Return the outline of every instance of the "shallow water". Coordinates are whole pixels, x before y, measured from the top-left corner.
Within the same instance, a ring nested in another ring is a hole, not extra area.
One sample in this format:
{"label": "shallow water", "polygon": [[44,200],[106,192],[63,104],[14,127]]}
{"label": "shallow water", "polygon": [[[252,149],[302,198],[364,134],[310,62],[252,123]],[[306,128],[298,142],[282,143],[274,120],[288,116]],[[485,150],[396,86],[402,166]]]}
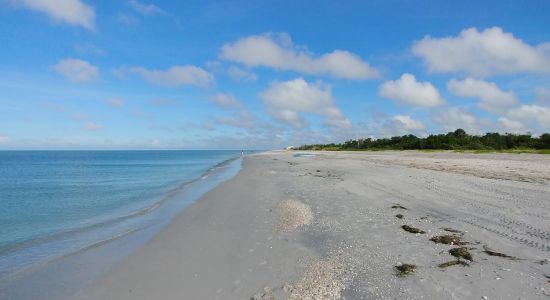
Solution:
{"label": "shallow water", "polygon": [[167,219],[159,211],[170,197],[195,181],[206,180],[216,166],[239,155],[239,151],[1,151],[0,156],[0,278],[15,271],[102,244]]}

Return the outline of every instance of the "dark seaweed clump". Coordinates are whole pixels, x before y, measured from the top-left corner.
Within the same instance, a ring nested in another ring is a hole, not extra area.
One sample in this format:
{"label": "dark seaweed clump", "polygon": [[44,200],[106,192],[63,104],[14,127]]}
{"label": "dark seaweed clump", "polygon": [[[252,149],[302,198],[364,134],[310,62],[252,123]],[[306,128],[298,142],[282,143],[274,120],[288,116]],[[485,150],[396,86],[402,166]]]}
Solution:
{"label": "dark seaweed clump", "polygon": [[462,231],[451,228],[443,228],[443,230],[454,233],[463,234],[465,233]]}
{"label": "dark seaweed clump", "polygon": [[454,260],[452,261],[451,261],[439,264],[438,267],[441,268],[446,268],[451,266],[460,265],[464,267],[468,266],[470,265],[466,262],[461,260]]}
{"label": "dark seaweed clump", "polygon": [[398,209],[402,209],[407,210],[407,208],[399,204],[396,204],[394,205],[390,208]]}
{"label": "dark seaweed clump", "polygon": [[398,214],[394,216],[399,219],[403,219],[405,217],[401,214]]}
{"label": "dark seaweed clump", "polygon": [[471,261],[473,260],[471,254],[466,247],[460,247],[458,248],[454,248],[449,250],[449,253],[453,256],[458,258],[462,258]]}
{"label": "dark seaweed clump", "polygon": [[452,245],[465,245],[469,243],[467,242],[462,240],[462,237],[457,235],[442,235],[438,236],[435,236],[430,239],[432,242],[437,243]]}
{"label": "dark seaweed clump", "polygon": [[487,254],[487,255],[501,257],[510,259],[514,260],[518,260],[518,258],[502,253],[490,250],[487,246],[484,246],[484,250],[483,252]]}
{"label": "dark seaweed clump", "polygon": [[402,277],[410,274],[415,272],[416,268],[416,265],[410,264],[402,264],[400,265],[394,267],[394,268],[396,272],[396,275]]}
{"label": "dark seaweed clump", "polygon": [[400,227],[402,228],[402,229],[406,231],[412,233],[416,233],[414,234],[418,233],[422,234],[426,232],[417,228],[406,225],[404,225]]}

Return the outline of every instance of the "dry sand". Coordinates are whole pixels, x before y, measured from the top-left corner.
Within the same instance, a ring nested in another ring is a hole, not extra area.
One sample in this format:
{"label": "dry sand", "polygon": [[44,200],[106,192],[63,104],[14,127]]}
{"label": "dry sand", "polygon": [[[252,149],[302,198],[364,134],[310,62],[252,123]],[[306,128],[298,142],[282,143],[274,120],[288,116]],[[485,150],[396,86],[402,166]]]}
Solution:
{"label": "dry sand", "polygon": [[[526,154],[499,154],[425,153],[412,152],[317,152],[311,157],[294,157],[295,152],[268,152],[245,157],[243,168],[237,176],[216,188],[186,210],[150,242],[119,264],[80,295],[82,299],[410,299],[549,299],[550,289],[550,156]],[[458,246],[436,243],[429,239],[440,235],[453,235],[465,242],[464,249],[448,251]],[[402,264],[416,264],[416,271],[401,277],[394,267]],[[438,265],[457,260],[450,253],[472,259],[441,269]],[[402,229],[404,224],[426,232],[417,235]],[[498,252],[510,257],[495,256]]]}

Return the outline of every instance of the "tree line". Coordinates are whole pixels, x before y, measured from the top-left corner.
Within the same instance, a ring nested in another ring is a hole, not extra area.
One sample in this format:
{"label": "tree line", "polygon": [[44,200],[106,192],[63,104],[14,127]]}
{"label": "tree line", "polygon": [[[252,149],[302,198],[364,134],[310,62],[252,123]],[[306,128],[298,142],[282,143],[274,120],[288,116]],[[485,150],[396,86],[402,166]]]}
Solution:
{"label": "tree line", "polygon": [[534,137],[530,134],[513,134],[487,133],[484,135],[469,135],[462,129],[458,129],[453,132],[445,134],[433,134],[423,138],[418,137],[412,134],[387,138],[371,139],[373,138],[357,139],[353,139],[342,143],[320,144],[303,145],[297,148],[299,150],[421,150],[425,149],[444,150],[503,150],[526,149],[550,149],[550,133],[544,133],[538,137]]}

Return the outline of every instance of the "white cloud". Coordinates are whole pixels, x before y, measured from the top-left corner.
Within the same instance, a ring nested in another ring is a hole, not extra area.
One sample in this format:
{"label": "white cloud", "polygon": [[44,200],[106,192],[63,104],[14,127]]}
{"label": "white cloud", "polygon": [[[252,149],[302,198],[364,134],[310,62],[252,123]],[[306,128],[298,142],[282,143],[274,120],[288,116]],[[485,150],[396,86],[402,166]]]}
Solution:
{"label": "white cloud", "polygon": [[147,4],[139,2],[135,0],[128,0],[128,4],[132,9],[141,14],[147,16],[160,14],[164,14],[165,13],[162,9],[157,6],[153,4]]}
{"label": "white cloud", "polygon": [[50,67],[51,69],[64,76],[67,80],[78,83],[88,83],[96,81],[99,77],[99,69],[95,66],[86,61],[78,59],[69,58],[61,60],[56,64]]}
{"label": "white cloud", "polygon": [[483,128],[486,128],[488,124],[487,122],[480,120],[472,114],[464,110],[455,107],[451,107],[446,109],[435,112],[433,116],[433,120],[440,125],[443,130],[447,132],[454,131],[459,128],[464,129],[467,133],[472,134],[480,134],[484,133]]}
{"label": "white cloud", "polygon": [[120,107],[124,105],[125,103],[126,102],[122,99],[118,98],[110,98],[106,100],[106,102],[109,106],[116,107]]}
{"label": "white cloud", "polygon": [[237,81],[251,82],[255,82],[257,79],[257,75],[251,71],[234,66],[231,66],[227,71],[228,75],[233,79]]}
{"label": "white cloud", "polygon": [[301,78],[288,81],[272,83],[268,89],[260,95],[267,108],[268,112],[272,117],[281,122],[296,128],[303,128],[308,124],[301,114],[304,113],[311,113],[323,117],[325,124],[331,127],[347,129],[351,127],[350,123],[335,104],[330,88],[318,83],[310,84]]}
{"label": "white cloud", "polygon": [[213,80],[213,76],[202,68],[190,65],[184,65],[182,66],[173,66],[166,70],[151,70],[141,67],[135,67],[130,69],[130,72],[137,74],[149,82],[156,85],[170,87],[176,87],[185,85],[206,86]]}
{"label": "white cloud", "polygon": [[492,27],[480,32],[475,28],[464,29],[457,37],[434,38],[427,36],[413,44],[412,52],[424,60],[429,70],[433,72],[465,72],[471,75],[481,77],[498,74],[527,73],[550,73],[550,47],[548,43],[532,46],[515,37],[511,33],[507,33],[498,27]]}
{"label": "white cloud", "polygon": [[536,101],[542,104],[550,104],[550,88],[538,87],[535,89]]}
{"label": "white cloud", "polygon": [[525,133],[527,130],[524,124],[521,122],[514,120],[509,119],[505,117],[500,117],[497,121],[496,127],[496,131],[503,133]]}
{"label": "white cloud", "polygon": [[410,134],[421,135],[425,135],[426,126],[420,121],[412,119],[409,115],[397,115],[392,117],[385,120],[379,130],[383,136],[400,136]]}
{"label": "white cloud", "polygon": [[347,51],[338,50],[318,56],[314,56],[303,48],[293,44],[288,35],[282,34],[276,36],[269,34],[263,35],[251,36],[240,39],[233,43],[226,44],[222,47],[220,57],[223,59],[240,63],[250,67],[267,67],[282,70],[294,71],[314,75],[328,75],[337,78],[361,80],[359,79],[371,79],[379,76],[379,72],[358,56]]}
{"label": "white cloud", "polygon": [[22,5],[29,9],[45,13],[56,22],[63,22],[72,25],[81,26],[92,31],[95,27],[95,12],[93,7],[84,3],[83,1],[79,0],[12,0],[13,3]]}
{"label": "white cloud", "polygon": [[391,81],[387,81],[380,86],[379,95],[386,98],[402,102],[410,105],[430,107],[441,105],[444,102],[437,89],[429,82],[418,82],[413,74],[404,73],[399,80]]}
{"label": "white cloud", "polygon": [[84,129],[92,131],[99,130],[103,129],[104,127],[103,125],[92,122],[91,122],[84,124]]}
{"label": "white cloud", "polygon": [[502,91],[495,83],[474,79],[469,77],[462,81],[454,79],[450,80],[447,84],[447,89],[456,95],[464,97],[471,97],[480,99],[479,107],[485,110],[496,113],[501,113],[518,103],[518,99],[513,91]]}
{"label": "white cloud", "polygon": [[221,124],[230,126],[238,128],[251,129],[255,128],[256,126],[255,122],[255,118],[251,113],[246,110],[242,109],[237,116],[231,117],[222,117],[217,119],[217,122]]}
{"label": "white cloud", "polygon": [[217,105],[223,108],[238,108],[242,106],[242,105],[234,96],[230,94],[219,93],[211,97],[212,101]]}
{"label": "white cloud", "polygon": [[545,106],[533,105],[522,105],[514,109],[510,109],[507,116],[512,119],[523,121],[525,123],[534,125],[537,124],[540,126],[543,131],[547,131],[550,127],[550,107]]}

